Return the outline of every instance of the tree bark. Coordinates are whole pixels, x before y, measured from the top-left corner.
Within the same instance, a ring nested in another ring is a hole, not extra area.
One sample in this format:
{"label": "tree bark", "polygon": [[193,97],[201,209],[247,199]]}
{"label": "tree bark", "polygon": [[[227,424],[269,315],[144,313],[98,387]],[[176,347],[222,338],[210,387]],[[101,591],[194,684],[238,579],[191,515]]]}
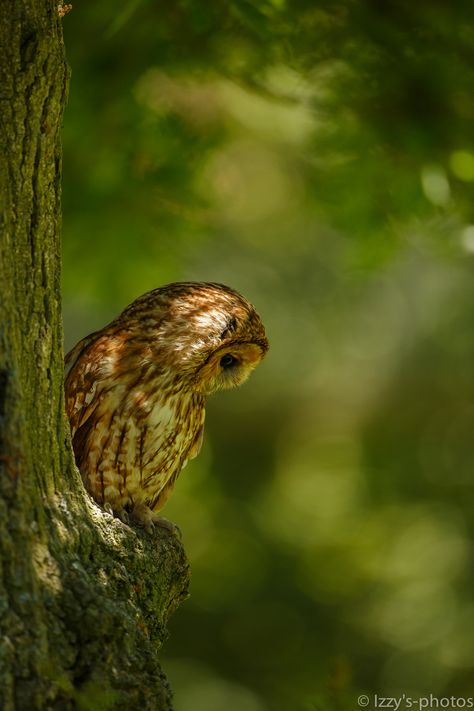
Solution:
{"label": "tree bark", "polygon": [[180,541],[165,533],[153,536],[127,526],[102,511],[87,496],[74,463],[63,405],[63,364],[60,301],[60,130],[68,80],[58,5],[49,0],[5,0],[0,3],[0,90],[1,128],[0,197],[1,201],[0,278],[0,707],[3,711],[123,709],[123,711],[172,709],[170,690],[156,654],[165,637],[167,617],[187,594],[188,566]]}

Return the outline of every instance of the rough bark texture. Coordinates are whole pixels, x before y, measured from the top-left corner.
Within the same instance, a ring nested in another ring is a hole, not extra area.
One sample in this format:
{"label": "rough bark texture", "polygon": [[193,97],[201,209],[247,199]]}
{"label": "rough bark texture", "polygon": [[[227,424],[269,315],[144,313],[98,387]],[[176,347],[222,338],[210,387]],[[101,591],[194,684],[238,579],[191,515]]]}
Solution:
{"label": "rough bark texture", "polygon": [[110,517],[88,499],[73,463],[67,427],[63,413],[63,365],[60,308],[60,128],[68,80],[57,4],[48,0],[4,0],[0,4],[0,138],[2,159],[0,163],[1,234],[0,247],[0,707],[4,711],[122,709],[172,709],[170,691],[156,655],[166,633],[166,619],[187,592],[188,567],[180,542],[164,532],[153,538]]}

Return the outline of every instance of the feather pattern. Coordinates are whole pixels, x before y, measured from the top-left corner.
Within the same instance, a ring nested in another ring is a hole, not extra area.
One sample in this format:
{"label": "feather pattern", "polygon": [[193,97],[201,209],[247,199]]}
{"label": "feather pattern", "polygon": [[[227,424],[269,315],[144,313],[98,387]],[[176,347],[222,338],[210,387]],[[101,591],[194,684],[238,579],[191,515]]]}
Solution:
{"label": "feather pattern", "polygon": [[140,522],[150,525],[169,496],[179,473],[188,460],[198,456],[203,438],[206,398],[210,393],[241,384],[268,351],[268,343],[262,323],[253,306],[242,296],[231,288],[215,283],[184,282],[167,285],[143,295],[126,308],[120,316],[102,329],[81,340],[67,355],[65,384],[66,404],[76,461],[86,487],[99,504],[110,507],[115,512],[130,511]]}

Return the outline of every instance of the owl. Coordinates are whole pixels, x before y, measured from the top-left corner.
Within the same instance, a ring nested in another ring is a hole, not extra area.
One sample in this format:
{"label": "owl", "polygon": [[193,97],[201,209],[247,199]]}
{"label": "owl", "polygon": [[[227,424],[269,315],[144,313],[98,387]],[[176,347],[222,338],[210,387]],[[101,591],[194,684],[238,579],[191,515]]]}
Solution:
{"label": "owl", "polygon": [[263,325],[253,306],[235,290],[218,283],[183,282],[170,284],[147,293],[137,299],[107,326],[81,340],[66,356],[65,398],[76,462],[86,488],[95,500],[107,510],[125,520],[130,517],[150,531],[156,525],[170,525],[158,515],[171,493],[180,471],[199,453],[203,438],[206,398],[213,392],[241,385],[267,353],[268,343]]}

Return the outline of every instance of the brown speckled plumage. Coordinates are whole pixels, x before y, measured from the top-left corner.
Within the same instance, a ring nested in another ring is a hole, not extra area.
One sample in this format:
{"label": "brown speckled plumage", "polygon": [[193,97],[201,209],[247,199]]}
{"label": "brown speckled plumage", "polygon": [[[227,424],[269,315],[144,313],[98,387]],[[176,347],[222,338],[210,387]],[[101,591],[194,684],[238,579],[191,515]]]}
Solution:
{"label": "brown speckled plumage", "polygon": [[88,490],[97,502],[120,515],[127,511],[149,528],[169,496],[179,473],[188,461],[199,454],[203,435],[206,397],[214,391],[240,385],[266,354],[268,344],[262,323],[253,306],[237,292],[221,284],[186,282],[171,284],[154,290],[138,298],[107,326],[81,340],[66,356],[66,408],[70,423],[76,462]]}

